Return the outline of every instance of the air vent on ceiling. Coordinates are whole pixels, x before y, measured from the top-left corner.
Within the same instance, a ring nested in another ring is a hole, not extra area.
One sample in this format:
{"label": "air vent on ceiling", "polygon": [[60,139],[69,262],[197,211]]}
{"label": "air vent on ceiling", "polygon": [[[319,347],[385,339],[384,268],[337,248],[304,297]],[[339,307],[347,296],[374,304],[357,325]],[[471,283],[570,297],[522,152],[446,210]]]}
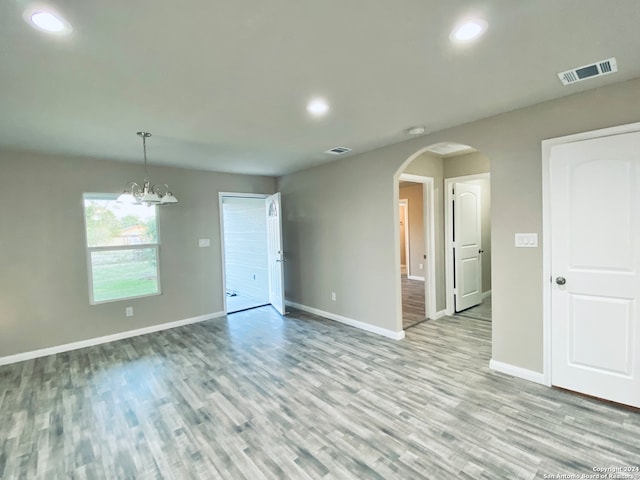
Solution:
{"label": "air vent on ceiling", "polygon": [[615,57],[614,57],[594,63],[566,71],[558,73],[558,76],[564,85],[568,85],[574,83],[591,78],[617,72],[617,63]]}
{"label": "air vent on ceiling", "polygon": [[467,145],[455,143],[447,142],[442,142],[440,143],[434,144],[428,147],[426,150],[439,156],[445,157],[446,156],[453,156],[457,154],[467,153],[475,150]]}
{"label": "air vent on ceiling", "polygon": [[333,148],[328,150],[323,153],[337,155],[341,155],[349,152],[352,151],[350,148],[344,147],[335,147]]}

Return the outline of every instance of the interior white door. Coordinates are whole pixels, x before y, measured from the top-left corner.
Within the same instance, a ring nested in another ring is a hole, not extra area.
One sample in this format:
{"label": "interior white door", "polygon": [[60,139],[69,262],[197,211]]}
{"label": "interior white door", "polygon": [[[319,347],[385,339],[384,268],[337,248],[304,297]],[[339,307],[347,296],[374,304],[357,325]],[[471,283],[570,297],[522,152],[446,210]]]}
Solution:
{"label": "interior white door", "polygon": [[267,232],[268,263],[269,285],[269,301],[280,314],[285,315],[284,280],[284,260],[282,234],[281,197],[279,192],[266,198]]}
{"label": "interior white door", "polygon": [[552,293],[551,298],[552,320],[552,384],[561,387],[640,408],[640,371],[639,338],[640,320],[637,303],[640,293],[640,132],[636,132],[552,146],[550,164]]}
{"label": "interior white door", "polygon": [[481,240],[481,187],[478,185],[462,183],[455,183],[453,196],[454,202],[453,242],[454,248],[454,274],[455,310],[460,311],[482,303]]}

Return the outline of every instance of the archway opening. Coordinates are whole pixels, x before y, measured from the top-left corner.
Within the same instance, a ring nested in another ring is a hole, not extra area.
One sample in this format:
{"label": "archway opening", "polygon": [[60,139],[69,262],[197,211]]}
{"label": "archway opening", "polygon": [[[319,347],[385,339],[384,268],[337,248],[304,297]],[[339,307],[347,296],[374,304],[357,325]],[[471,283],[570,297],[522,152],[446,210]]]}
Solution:
{"label": "archway opening", "polygon": [[491,219],[490,161],[485,155],[470,146],[455,142],[443,142],[425,147],[409,157],[394,175],[395,189],[394,201],[397,260],[396,274],[399,284],[397,302],[398,322],[403,330],[415,327],[425,321],[455,314],[487,321],[491,320]]}

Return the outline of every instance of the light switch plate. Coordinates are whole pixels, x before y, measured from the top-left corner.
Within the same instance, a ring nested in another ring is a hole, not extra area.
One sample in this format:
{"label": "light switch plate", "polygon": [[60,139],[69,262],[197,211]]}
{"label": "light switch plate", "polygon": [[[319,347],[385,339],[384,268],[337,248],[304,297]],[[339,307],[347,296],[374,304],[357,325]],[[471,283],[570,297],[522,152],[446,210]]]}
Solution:
{"label": "light switch plate", "polygon": [[534,248],[538,247],[538,237],[537,233],[515,233],[515,247],[520,248]]}
{"label": "light switch plate", "polygon": [[206,247],[210,247],[210,239],[199,239],[199,247],[201,248]]}

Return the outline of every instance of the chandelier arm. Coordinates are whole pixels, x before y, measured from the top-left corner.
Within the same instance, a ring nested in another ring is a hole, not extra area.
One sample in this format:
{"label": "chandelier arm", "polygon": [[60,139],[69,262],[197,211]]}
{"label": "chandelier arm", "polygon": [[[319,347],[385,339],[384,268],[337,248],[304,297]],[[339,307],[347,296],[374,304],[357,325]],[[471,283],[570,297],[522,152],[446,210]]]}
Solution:
{"label": "chandelier arm", "polygon": [[127,184],[127,186],[130,186],[131,194],[137,199],[139,199],[142,193],[142,189],[139,184],[134,181],[132,181]]}
{"label": "chandelier arm", "polygon": [[155,194],[156,193],[161,198],[169,192],[169,188],[168,184],[158,184],[153,186]]}

